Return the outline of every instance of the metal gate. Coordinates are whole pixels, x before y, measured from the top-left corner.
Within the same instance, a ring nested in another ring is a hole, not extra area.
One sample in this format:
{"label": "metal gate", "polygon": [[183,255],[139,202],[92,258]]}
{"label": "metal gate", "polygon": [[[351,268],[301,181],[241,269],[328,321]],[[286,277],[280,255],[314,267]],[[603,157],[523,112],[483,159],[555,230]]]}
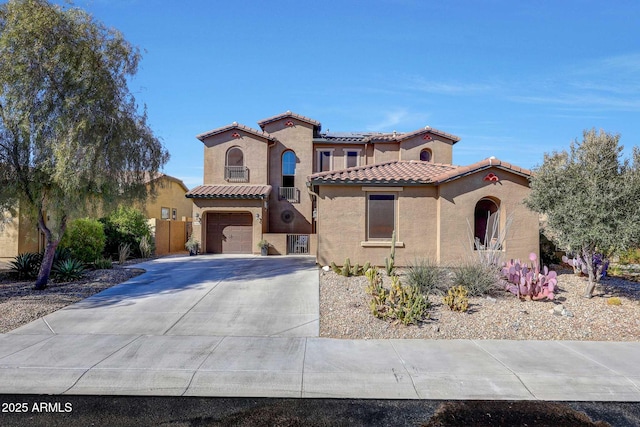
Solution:
{"label": "metal gate", "polygon": [[309,254],[309,234],[287,234],[287,254]]}

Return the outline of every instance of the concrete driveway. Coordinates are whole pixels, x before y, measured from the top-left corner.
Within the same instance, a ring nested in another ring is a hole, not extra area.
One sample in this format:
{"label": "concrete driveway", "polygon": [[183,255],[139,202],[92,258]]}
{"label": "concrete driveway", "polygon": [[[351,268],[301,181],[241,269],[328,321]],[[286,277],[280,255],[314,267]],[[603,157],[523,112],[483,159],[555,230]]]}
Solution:
{"label": "concrete driveway", "polygon": [[317,337],[319,333],[319,296],[318,271],[312,257],[270,257],[203,255],[195,257],[167,257],[136,265],[148,272],[133,279],[13,331],[18,334],[44,334],[67,335],[92,334],[129,335],[243,336],[288,337]]}

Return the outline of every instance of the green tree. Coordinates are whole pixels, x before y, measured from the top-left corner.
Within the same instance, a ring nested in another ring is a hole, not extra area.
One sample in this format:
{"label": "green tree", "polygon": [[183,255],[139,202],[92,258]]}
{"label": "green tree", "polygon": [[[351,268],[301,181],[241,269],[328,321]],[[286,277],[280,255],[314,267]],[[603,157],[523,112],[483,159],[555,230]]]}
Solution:
{"label": "green tree", "polygon": [[593,253],[600,252],[606,255],[637,243],[640,239],[640,230],[637,226],[640,220],[640,151],[634,146],[633,162],[622,158],[623,147],[619,144],[620,136],[593,129],[584,132],[582,142],[574,141],[570,146],[570,151],[555,152],[544,155],[544,161],[531,178],[531,192],[526,202],[531,209],[547,216],[548,226],[560,246],[579,255],[587,266],[589,280],[583,296],[591,298],[595,285],[595,274],[593,262]]}
{"label": "green tree", "polygon": [[0,205],[19,205],[21,212],[31,214],[46,237],[44,258],[35,285],[36,289],[43,289],[47,284],[55,250],[64,233],[69,220],[111,210],[116,204],[125,200],[143,200],[146,196],[144,173],[157,173],[168,159],[168,153],[147,125],[146,111],[141,112],[128,88],[128,79],[136,73],[140,57],[139,50],[126,41],[118,31],[106,27],[81,9],[56,7],[43,0],[12,0],[0,5],[0,181]]}

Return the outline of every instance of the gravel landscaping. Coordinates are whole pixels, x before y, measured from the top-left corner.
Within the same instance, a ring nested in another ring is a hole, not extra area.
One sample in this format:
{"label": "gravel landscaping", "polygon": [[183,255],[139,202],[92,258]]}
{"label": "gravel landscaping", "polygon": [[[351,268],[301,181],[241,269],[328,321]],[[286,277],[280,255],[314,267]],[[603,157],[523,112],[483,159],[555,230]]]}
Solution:
{"label": "gravel landscaping", "polygon": [[[469,311],[465,313],[452,311],[442,304],[442,297],[430,296],[432,304],[429,320],[417,325],[397,325],[374,317],[369,310],[369,295],[365,292],[368,282],[364,276],[346,278],[331,271],[327,272],[320,270],[320,336],[347,339],[419,338],[426,339],[490,339],[537,340],[640,341],[640,283],[613,277],[605,278],[596,288],[592,299],[582,297],[587,279],[574,275],[572,271],[559,271],[559,291],[554,301],[521,301],[514,295],[505,291],[486,297],[469,297],[470,304]],[[607,299],[613,296],[620,297],[621,305],[608,305]],[[385,276],[385,286],[390,283]]]}
{"label": "gravel landscaping", "polygon": [[133,268],[124,268],[116,264],[113,269],[87,271],[81,280],[65,283],[58,283],[50,281],[46,289],[42,290],[33,290],[33,281],[17,281],[7,272],[0,272],[0,333],[5,333],[67,306],[141,274],[145,270]]}

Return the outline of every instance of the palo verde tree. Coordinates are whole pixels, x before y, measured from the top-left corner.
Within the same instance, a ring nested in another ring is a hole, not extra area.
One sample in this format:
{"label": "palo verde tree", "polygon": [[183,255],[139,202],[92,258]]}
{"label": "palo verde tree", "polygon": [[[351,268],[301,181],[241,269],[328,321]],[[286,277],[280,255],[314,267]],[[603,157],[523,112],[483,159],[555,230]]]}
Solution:
{"label": "palo verde tree", "polygon": [[638,243],[640,236],[638,225],[640,218],[640,150],[634,146],[632,162],[621,157],[623,148],[619,143],[620,136],[593,129],[584,132],[582,142],[574,141],[570,146],[570,151],[555,152],[544,155],[544,161],[531,178],[531,192],[526,202],[531,209],[547,216],[548,226],[560,246],[580,257],[587,267],[589,280],[583,296],[591,297],[595,287],[594,254],[599,252],[607,256],[616,251]]}
{"label": "palo verde tree", "polygon": [[55,250],[70,219],[106,210],[118,203],[146,197],[145,174],[156,174],[168,159],[168,153],[147,125],[146,111],[141,112],[128,88],[128,79],[135,75],[140,58],[139,50],[126,41],[118,31],[106,27],[81,9],[56,7],[44,0],[10,0],[0,6],[0,169],[1,205],[19,206],[21,213],[31,214],[46,237],[44,257],[35,286],[37,290],[46,287]]}

